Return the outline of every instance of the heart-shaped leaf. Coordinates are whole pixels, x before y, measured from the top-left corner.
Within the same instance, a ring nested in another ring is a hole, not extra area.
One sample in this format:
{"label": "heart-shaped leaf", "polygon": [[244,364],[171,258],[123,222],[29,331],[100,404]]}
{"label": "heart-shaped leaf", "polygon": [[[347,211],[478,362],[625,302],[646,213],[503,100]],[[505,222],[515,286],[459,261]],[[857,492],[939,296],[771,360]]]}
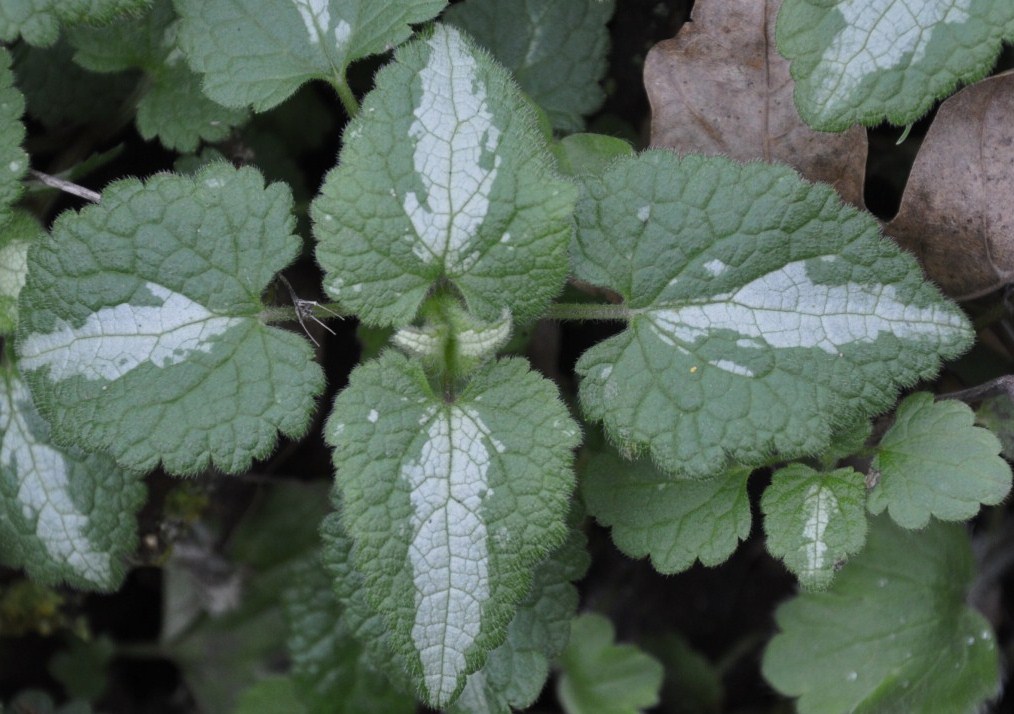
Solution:
{"label": "heart-shaped leaf", "polygon": [[551,383],[530,371],[525,362],[514,358],[481,366],[461,394],[435,393],[420,365],[391,350],[353,371],[348,388],[338,396],[326,429],[327,439],[333,446],[344,528],[355,541],[354,560],[371,604],[389,624],[391,645],[404,660],[423,699],[433,707],[446,707],[461,693],[467,675],[477,670],[507,635],[507,624],[529,590],[535,565],[562,542],[573,479],[570,464],[579,434]]}
{"label": "heart-shaped leaf", "polygon": [[924,280],[916,262],[881,235],[874,217],[842,204],[830,186],[805,183],[788,167],[756,163],[741,165],[719,157],[678,157],[666,151],[653,151],[615,162],[601,178],[589,178],[576,214],[578,230],[572,251],[577,278],[617,291],[627,301],[616,313],[627,320],[627,329],[589,349],[578,361],[581,406],[588,417],[604,423],[608,437],[630,451],[646,447],[665,470],[700,477],[717,475],[733,464],[765,464],[775,452],[785,459],[816,453],[829,445],[834,429],[889,408],[899,387],[935,373],[941,360],[958,355],[970,344],[973,334],[961,311]]}
{"label": "heart-shaped leaf", "polygon": [[505,307],[519,324],[538,315],[562,288],[566,275],[566,245],[571,232],[575,187],[553,173],[545,143],[534,123],[530,108],[504,70],[456,29],[438,26],[428,38],[408,44],[396,53],[396,61],[378,72],[375,90],[365,99],[360,116],[348,125],[338,166],[330,173],[312,207],[318,259],[326,272],[324,287],[330,295],[370,324],[408,325],[433,284],[446,279],[456,286],[475,315],[490,322],[502,320]]}

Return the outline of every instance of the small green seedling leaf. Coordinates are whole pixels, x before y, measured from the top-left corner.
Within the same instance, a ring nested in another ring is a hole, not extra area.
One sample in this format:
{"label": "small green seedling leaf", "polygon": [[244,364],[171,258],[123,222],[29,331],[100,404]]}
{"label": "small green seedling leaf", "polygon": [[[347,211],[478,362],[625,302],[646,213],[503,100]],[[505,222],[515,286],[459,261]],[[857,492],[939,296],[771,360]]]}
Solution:
{"label": "small green seedling leaf", "polygon": [[606,26],[614,11],[614,0],[467,0],[449,8],[443,15],[444,21],[469,33],[498,60],[512,72],[523,90],[546,111],[554,128],[566,132],[580,131],[584,126],[583,117],[598,109],[605,96],[599,84],[606,71],[609,36]]}
{"label": "small green seedling leaf", "polygon": [[29,166],[28,157],[21,146],[25,136],[25,129],[21,119],[25,106],[24,97],[13,84],[14,76],[11,70],[12,56],[5,48],[0,47],[0,229],[11,217],[11,207],[20,196],[22,191],[22,178],[26,175]]}
{"label": "small green seedling leaf", "polygon": [[200,77],[188,68],[177,46],[177,20],[170,0],[157,0],[149,13],[139,17],[119,22],[107,27],[74,27],[68,35],[76,51],[74,57],[78,64],[95,72],[120,72],[134,68],[144,70],[146,78],[137,106],[136,122],[138,131],[144,139],[158,138],[166,148],[183,152],[194,152],[201,141],[214,142],[228,138],[233,127],[243,123],[247,117],[246,111],[225,107],[209,99],[202,91]]}
{"label": "small green seedling leaf", "polygon": [[783,560],[787,568],[795,574],[805,589],[825,589],[850,555],[860,552],[865,542],[867,531],[865,477],[849,467],[822,474],[802,464],[791,464],[775,473],[761,501],[768,549],[771,554]]}
{"label": "small green seedling leaf", "polygon": [[715,566],[725,561],[749,534],[751,526],[751,511],[746,487],[750,469],[735,467],[717,477],[700,480],[677,480],[659,470],[647,459],[630,462],[608,452],[594,455],[588,462],[581,480],[581,492],[590,514],[603,525],[612,528],[612,538],[617,547],[629,557],[640,558],[649,555],[653,566],[659,573],[672,574],[686,570],[698,560],[706,566]]}
{"label": "small green seedling leaf", "polygon": [[21,691],[14,699],[10,701],[6,710],[10,714],[94,714],[91,706],[86,702],[76,700],[69,702],[62,706],[57,707],[48,693],[30,689]]}
{"label": "small green seedling leaf", "polygon": [[0,40],[11,42],[20,35],[27,43],[38,46],[49,46],[57,42],[62,24],[79,23],[98,24],[108,22],[120,15],[140,12],[151,5],[152,0],[5,0],[0,5]]}
{"label": "small green seedling leaf", "polygon": [[44,231],[35,218],[25,211],[13,211],[13,218],[0,228],[0,335],[12,334],[17,324],[17,303],[18,297],[27,277],[27,257],[29,246],[43,235]]}
{"label": "small green seedling leaf", "polygon": [[986,75],[995,63],[1003,38],[1014,38],[1014,4],[1006,0],[844,0],[835,3],[820,0],[786,0],[779,11],[776,34],[778,50],[791,61],[791,74],[796,83],[795,101],[801,115],[813,128],[823,131],[842,131],[857,122],[871,127],[885,119],[900,127],[921,118],[935,102],[952,92],[958,84],[976,81]]}
{"label": "small green seedling leaf", "polygon": [[763,659],[763,675],[779,692],[796,697],[800,714],[823,714],[827,712],[973,712],[999,689],[998,654],[989,622],[965,604],[965,592],[973,576],[973,560],[968,538],[962,525],[934,522],[918,533],[900,528],[884,516],[871,521],[868,542],[863,552],[848,563],[827,592],[805,593],[778,608],[775,618],[781,631],[769,644]]}
{"label": "small green seedling leaf", "polygon": [[977,513],[981,505],[999,504],[1010,491],[1012,475],[1009,464],[998,455],[1001,449],[1000,441],[988,430],[974,425],[974,412],[965,404],[952,400],[934,401],[933,394],[921,392],[909,396],[899,405],[894,423],[882,439],[871,467],[878,476],[878,482],[869,495],[868,509],[877,515],[887,509],[894,521],[905,528],[920,529],[928,523],[931,516],[948,521],[966,520]]}
{"label": "small green seedling leaf", "polygon": [[445,707],[459,695],[467,675],[481,667],[490,651],[503,643],[510,619],[529,590],[535,565],[562,542],[573,477],[569,464],[580,434],[549,382],[529,370],[524,360],[510,359],[482,366],[459,395],[435,394],[420,365],[391,350],[353,371],[348,388],[338,396],[325,433],[333,447],[344,527],[355,542],[355,566],[363,576],[369,602],[389,622],[391,647],[406,661],[418,691],[429,706]]}
{"label": "small green seedling leaf", "polygon": [[527,709],[537,699],[549,675],[549,664],[562,653],[570,637],[571,626],[578,604],[578,592],[570,582],[582,578],[590,562],[579,520],[572,511],[571,517],[572,525],[565,543],[536,569],[531,590],[511,622],[505,642],[491,653],[483,668],[469,676],[461,696],[448,710],[448,714],[509,714]]}
{"label": "small green seedling leaf", "polygon": [[289,630],[287,644],[292,664],[291,674],[297,686],[298,697],[307,714],[357,714],[361,712],[382,712],[386,714],[412,714],[416,709],[414,699],[393,689],[387,679],[370,664],[362,643],[356,639],[343,615],[343,609],[332,589],[328,573],[323,569],[315,551],[311,556],[293,565],[290,584],[282,593],[284,611]]}
{"label": "small green seedling leaf", "polygon": [[27,385],[13,367],[0,365],[0,561],[15,567],[24,567],[32,579],[45,584],[67,583],[77,588],[108,591],[116,589],[124,579],[126,559],[136,545],[136,513],[147,495],[140,474],[119,469],[109,457],[55,446],[50,440],[49,427],[34,406]]}
{"label": "small green seedling leaf", "polygon": [[118,646],[109,635],[103,634],[86,640],[74,637],[70,640],[66,648],[56,653],[49,661],[47,669],[51,676],[59,683],[69,697],[86,701],[96,701],[104,692],[109,682],[108,671],[112,661],[117,655]]}
{"label": "small green seedling leaf", "polygon": [[678,156],[666,151],[651,151],[613,163],[601,178],[589,177],[576,214],[578,229],[571,253],[577,278],[616,291],[627,301],[616,314],[626,318],[628,329],[588,349],[575,366],[582,379],[579,396],[586,416],[604,423],[607,435],[627,452],[646,448],[665,471],[701,478],[721,473],[733,463],[755,465],[771,462],[773,452],[787,459],[820,452],[830,443],[834,429],[888,408],[900,386],[936,373],[940,360],[958,355],[971,344],[973,333],[961,311],[924,280],[915,260],[882,237],[875,218],[843,204],[830,186],[807,183],[786,166],[756,163],[742,165],[720,157]]}
{"label": "small green seedling leaf", "polygon": [[263,309],[260,297],[268,282],[298,254],[302,243],[292,232],[291,195],[282,184],[264,185],[261,175],[252,169],[213,163],[191,178],[160,173],[144,183],[127,179],[109,185],[100,204],[60,215],[47,239],[35,244],[29,252],[29,277],[20,297],[19,363],[58,440],[89,449],[107,449],[122,465],[149,470],[161,461],[171,473],[193,473],[211,465],[228,472],[241,472],[275,445],[278,431],[295,438],[303,434],[324,379],[308,342],[297,334],[266,326],[258,316]]}
{"label": "small green seedling leaf", "polygon": [[618,158],[632,155],[634,151],[628,142],[618,138],[595,133],[581,133],[569,135],[554,143],[552,149],[561,172],[569,176],[592,175],[601,175],[610,164]]}
{"label": "small green seedling leaf", "polygon": [[560,660],[562,672],[557,685],[557,693],[566,714],[638,714],[642,710],[658,704],[664,671],[659,661],[633,645],[614,645],[614,631],[609,619],[597,614],[585,614],[573,619],[570,641]]}
{"label": "small green seedling leaf", "polygon": [[275,675],[260,680],[250,687],[243,691],[237,699],[236,705],[230,714],[309,714],[299,695],[299,686],[291,676]]}
{"label": "small green seedling leaf", "polygon": [[407,39],[412,33],[410,25],[431,20],[446,6],[447,0],[296,0],[266,3],[256,0],[175,0],[182,19],[179,31],[181,45],[192,67],[205,75],[205,92],[218,103],[237,108],[250,105],[258,112],[272,108],[290,96],[305,82],[316,79],[345,83],[345,70],[353,60],[387,51]]}
{"label": "small green seedling leaf", "polygon": [[1014,400],[1011,395],[1003,394],[983,400],[976,412],[976,423],[988,429],[999,439],[1002,448],[1001,453],[1006,459],[1014,460]]}
{"label": "small green seedling leaf", "polygon": [[365,98],[360,116],[348,125],[338,166],[330,173],[312,207],[318,259],[325,271],[324,286],[328,294],[371,324],[408,325],[434,283],[444,278],[454,284],[477,317],[491,322],[501,320],[506,307],[518,324],[537,316],[563,287],[567,269],[566,253],[576,188],[553,172],[548,152],[523,98],[504,70],[455,29],[438,26],[428,38],[410,43],[396,52],[395,62],[378,72],[375,90]]}

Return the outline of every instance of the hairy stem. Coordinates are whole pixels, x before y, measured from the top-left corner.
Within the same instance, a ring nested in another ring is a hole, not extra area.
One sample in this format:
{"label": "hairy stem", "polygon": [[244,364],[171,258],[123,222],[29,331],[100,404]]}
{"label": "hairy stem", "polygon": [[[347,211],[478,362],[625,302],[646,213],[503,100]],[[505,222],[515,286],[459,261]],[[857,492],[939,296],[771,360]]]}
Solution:
{"label": "hairy stem", "polygon": [[544,317],[555,320],[601,320],[624,321],[629,320],[631,313],[625,305],[593,303],[559,303],[551,306]]}

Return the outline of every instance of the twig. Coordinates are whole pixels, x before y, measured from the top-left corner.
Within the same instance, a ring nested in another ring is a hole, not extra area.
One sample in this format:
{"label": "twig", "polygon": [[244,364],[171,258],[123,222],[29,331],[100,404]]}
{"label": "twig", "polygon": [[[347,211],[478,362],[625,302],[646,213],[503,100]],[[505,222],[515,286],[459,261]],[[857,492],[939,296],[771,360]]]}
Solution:
{"label": "twig", "polygon": [[938,395],[936,399],[954,399],[969,403],[980,402],[991,397],[1006,395],[1014,401],[1014,375],[1005,375],[979,385],[965,389]]}
{"label": "twig", "polygon": [[29,172],[32,177],[44,185],[79,197],[88,201],[96,203],[100,202],[101,198],[101,194],[66,180],[38,171],[30,168]]}

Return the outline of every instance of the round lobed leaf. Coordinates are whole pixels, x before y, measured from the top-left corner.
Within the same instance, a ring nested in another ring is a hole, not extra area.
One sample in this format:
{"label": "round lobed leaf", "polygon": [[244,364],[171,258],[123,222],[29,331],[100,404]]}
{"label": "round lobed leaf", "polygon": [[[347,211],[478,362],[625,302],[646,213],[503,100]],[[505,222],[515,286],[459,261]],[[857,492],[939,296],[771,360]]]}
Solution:
{"label": "round lobed leaf", "polygon": [[29,276],[20,297],[19,360],[41,411],[51,421],[57,441],[110,452],[121,464],[138,469],[152,469],[160,462],[172,473],[193,473],[211,465],[227,472],[240,472],[272,449],[279,431],[292,438],[303,435],[324,378],[308,342],[298,334],[266,326],[259,317],[264,287],[298,254],[302,241],[292,233],[291,195],[282,184],[265,185],[258,171],[212,163],[193,177],[160,174],[144,183],[131,179],[109,185],[100,204],[60,215],[47,239],[34,244],[29,254]]}

